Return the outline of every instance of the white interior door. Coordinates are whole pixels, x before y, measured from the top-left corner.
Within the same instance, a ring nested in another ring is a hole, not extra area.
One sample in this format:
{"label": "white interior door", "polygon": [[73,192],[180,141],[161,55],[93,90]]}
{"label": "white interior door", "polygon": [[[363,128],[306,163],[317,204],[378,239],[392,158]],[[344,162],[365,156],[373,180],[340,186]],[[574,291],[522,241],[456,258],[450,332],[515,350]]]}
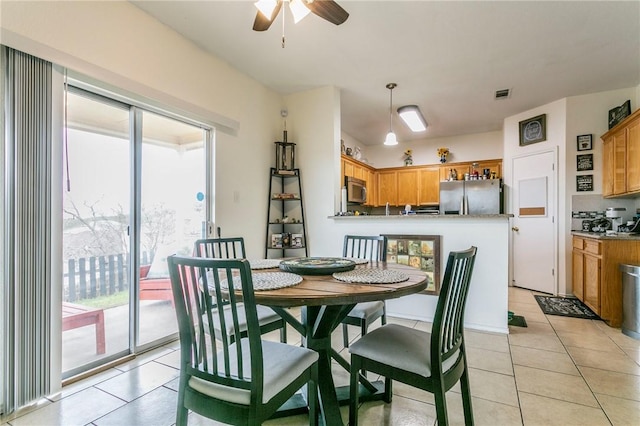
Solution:
{"label": "white interior door", "polygon": [[556,151],[548,151],[519,157],[513,159],[512,213],[514,214],[512,232],[513,285],[545,293],[556,294],[557,290],[556,266],[557,252],[556,198],[557,198],[556,159]]}

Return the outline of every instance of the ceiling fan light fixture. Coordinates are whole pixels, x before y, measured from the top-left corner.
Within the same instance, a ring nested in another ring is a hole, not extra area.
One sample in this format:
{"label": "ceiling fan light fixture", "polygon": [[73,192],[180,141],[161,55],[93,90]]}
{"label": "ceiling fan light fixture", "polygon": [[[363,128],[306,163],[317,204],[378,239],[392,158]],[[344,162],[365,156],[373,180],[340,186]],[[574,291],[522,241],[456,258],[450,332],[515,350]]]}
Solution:
{"label": "ceiling fan light fixture", "polygon": [[390,90],[389,118],[389,131],[386,136],[384,143],[384,145],[391,146],[398,144],[397,138],[392,128],[392,117],[393,113],[392,108],[392,92],[395,87],[397,87],[397,83],[387,83],[386,88]]}
{"label": "ceiling fan light fixture", "polygon": [[290,0],[289,6],[294,18],[294,23],[296,24],[309,14],[310,10],[308,8],[302,0]]}
{"label": "ceiling fan light fixture", "polygon": [[272,15],[277,5],[277,0],[257,0],[254,4],[257,9],[262,13],[267,20],[272,20]]}
{"label": "ceiling fan light fixture", "polygon": [[414,132],[420,132],[425,131],[428,125],[418,106],[416,105],[406,105],[406,106],[399,107],[397,111],[399,115],[403,120],[408,127]]}

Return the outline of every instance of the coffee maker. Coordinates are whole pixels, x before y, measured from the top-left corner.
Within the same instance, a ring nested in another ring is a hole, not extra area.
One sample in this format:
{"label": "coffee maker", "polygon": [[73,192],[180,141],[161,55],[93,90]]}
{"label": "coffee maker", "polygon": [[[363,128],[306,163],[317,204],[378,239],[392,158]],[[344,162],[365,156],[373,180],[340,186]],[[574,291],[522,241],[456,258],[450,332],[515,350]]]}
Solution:
{"label": "coffee maker", "polygon": [[626,208],[622,207],[608,207],[605,212],[605,216],[611,220],[612,224],[611,229],[614,231],[618,231],[618,227],[622,224],[622,212],[626,211]]}

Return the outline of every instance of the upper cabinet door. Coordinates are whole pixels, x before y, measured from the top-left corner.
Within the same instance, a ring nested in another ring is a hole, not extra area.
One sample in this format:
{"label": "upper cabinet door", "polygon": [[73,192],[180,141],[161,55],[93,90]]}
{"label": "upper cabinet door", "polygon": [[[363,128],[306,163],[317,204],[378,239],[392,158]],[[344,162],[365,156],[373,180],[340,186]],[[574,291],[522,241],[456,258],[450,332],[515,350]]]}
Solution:
{"label": "upper cabinet door", "polygon": [[420,169],[419,176],[419,188],[418,205],[439,205],[439,168],[437,167]]}
{"label": "upper cabinet door", "polygon": [[612,135],[603,140],[603,152],[602,187],[603,196],[609,196],[614,194],[614,140]]}
{"label": "upper cabinet door", "polygon": [[640,191],[640,116],[636,120],[627,127],[627,161],[626,165],[627,185],[627,191]]}
{"label": "upper cabinet door", "polygon": [[397,171],[378,171],[377,176],[378,176],[377,183],[377,201],[378,205],[384,205],[388,203],[393,206],[398,206],[398,190]]}
{"label": "upper cabinet door", "polygon": [[614,194],[618,195],[627,192],[626,179],[626,127],[613,134],[613,156],[614,154],[613,161],[614,171],[613,190]]}
{"label": "upper cabinet door", "polygon": [[398,192],[398,205],[409,205],[414,206],[418,204],[418,190],[419,174],[418,170],[400,170],[397,172]]}

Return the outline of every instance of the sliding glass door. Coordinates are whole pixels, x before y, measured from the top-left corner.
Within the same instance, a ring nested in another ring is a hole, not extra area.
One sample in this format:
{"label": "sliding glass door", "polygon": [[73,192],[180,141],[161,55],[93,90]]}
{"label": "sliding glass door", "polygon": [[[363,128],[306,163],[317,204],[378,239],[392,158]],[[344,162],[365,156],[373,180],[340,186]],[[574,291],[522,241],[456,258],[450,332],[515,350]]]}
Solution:
{"label": "sliding glass door", "polygon": [[140,253],[139,319],[138,345],[143,346],[178,331],[168,273],[166,257],[171,254],[192,255],[194,241],[205,236],[206,212],[205,204],[206,180],[205,132],[200,128],[169,118],[149,112],[142,112],[141,196]]}
{"label": "sliding glass door", "polygon": [[207,159],[209,130],[126,103],[72,87],[66,93],[66,135],[63,216],[64,221],[63,242],[64,260],[62,346],[63,377],[68,377],[119,357],[161,344],[175,337],[178,332],[166,262],[167,255],[175,253],[190,255],[195,239],[206,237],[207,210]]}
{"label": "sliding glass door", "polygon": [[66,119],[65,174],[63,193],[63,249],[62,368],[66,375],[71,375],[83,369],[92,367],[104,360],[129,350],[130,252],[129,248],[131,168],[130,153],[131,149],[129,106],[98,97],[70,91],[67,95]]}

